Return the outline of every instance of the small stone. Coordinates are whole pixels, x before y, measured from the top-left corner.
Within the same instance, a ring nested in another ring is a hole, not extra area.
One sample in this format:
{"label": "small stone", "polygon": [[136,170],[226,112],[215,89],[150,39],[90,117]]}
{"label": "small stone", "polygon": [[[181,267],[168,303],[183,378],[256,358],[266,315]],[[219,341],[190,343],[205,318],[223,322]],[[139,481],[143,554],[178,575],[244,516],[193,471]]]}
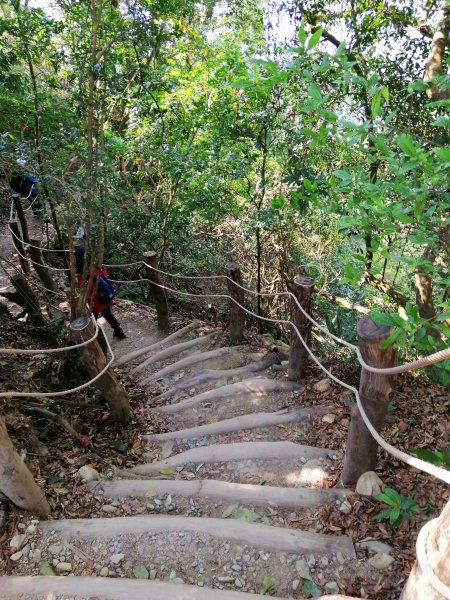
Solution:
{"label": "small stone", "polygon": [[311,580],[311,576],[309,567],[307,562],[306,561],[301,559],[296,561],[295,566],[296,570],[298,574],[301,578]]}
{"label": "small stone", "polygon": [[292,583],[292,588],[293,592],[296,592],[298,589],[300,585],[301,581],[299,579],[295,579]]}
{"label": "small stone", "polygon": [[308,561],[308,565],[311,567],[315,566],[316,562],[315,556],[312,553],[309,557]]}
{"label": "small stone", "polygon": [[56,572],[61,574],[62,573],[68,573],[72,572],[72,564],[67,562],[59,562],[56,566]]}
{"label": "small stone", "polygon": [[48,552],[53,555],[55,556],[60,555],[60,554],[62,551],[62,545],[56,544],[52,544],[48,546]]}
{"label": "small stone", "polygon": [[149,572],[149,579],[151,580],[155,580],[157,575],[157,570],[155,569],[151,569]]}
{"label": "small stone", "polygon": [[384,487],[384,485],[382,481],[374,471],[369,471],[362,474],[359,478],[356,485],[356,492],[363,496],[373,496],[381,492]]}
{"label": "small stone", "polygon": [[338,594],[340,590],[338,585],[335,581],[331,581],[331,582],[326,583],[324,587],[328,594]]}
{"label": "small stone", "polygon": [[118,565],[124,558],[124,554],[120,553],[117,553],[110,556],[110,562],[113,564]]}
{"label": "small stone", "polygon": [[242,584],[243,585],[239,578],[236,578],[234,582],[235,587],[240,588],[242,588]]}
{"label": "small stone", "polygon": [[316,391],[320,392],[324,392],[331,388],[331,381],[327,378],[321,380],[314,384],[313,389]]}
{"label": "small stone", "polygon": [[18,529],[22,531],[24,531],[26,529],[26,525],[23,523],[18,523],[17,526]]}
{"label": "small stone", "polygon": [[389,544],[381,542],[377,540],[367,540],[356,544],[357,547],[370,550],[369,552],[377,553],[390,554],[392,553],[392,548]]}
{"label": "small stone", "polygon": [[328,566],[329,562],[328,558],[324,556],[324,557],[321,558],[321,565],[324,566]]}
{"label": "small stone", "polygon": [[339,508],[340,512],[346,515],[349,515],[352,511],[352,506],[348,500],[346,498],[341,504]]}
{"label": "small stone", "polygon": [[10,542],[10,547],[13,547],[17,549],[15,550],[20,550],[25,544],[27,540],[26,534],[20,534],[13,536],[13,537]]}
{"label": "small stone", "polygon": [[35,533],[36,529],[36,526],[34,524],[30,524],[27,528],[27,532],[30,534],[31,534]]}
{"label": "small stone", "polygon": [[109,573],[109,569],[106,566],[101,569],[99,574],[100,574],[101,577],[108,577]]}
{"label": "small stone", "polygon": [[341,552],[337,552],[336,557],[337,562],[341,565],[345,563],[345,558]]}
{"label": "small stone", "polygon": [[217,579],[219,583],[233,583],[235,579],[233,577],[227,576],[219,576]]}
{"label": "small stone", "polygon": [[184,580],[181,578],[177,577],[172,580],[171,579],[172,583],[179,584],[184,584]]}
{"label": "small stone", "polygon": [[92,466],[88,465],[83,465],[78,471],[78,473],[85,482],[88,482],[101,479],[99,474]]}
{"label": "small stone", "polygon": [[25,557],[29,555],[31,547],[30,548],[30,544],[26,544],[22,549],[22,553]]}
{"label": "small stone", "polygon": [[200,581],[197,581],[197,586],[202,587],[204,586],[204,582],[202,580],[198,580]]}
{"label": "small stone", "polygon": [[240,565],[234,564],[231,567],[231,569],[237,572],[241,571],[242,567]]}
{"label": "small stone", "polygon": [[368,561],[372,566],[378,570],[384,570],[394,561],[393,557],[387,554],[382,553],[378,553],[374,555],[376,556],[371,557]]}
{"label": "small stone", "polygon": [[336,416],[335,414],[329,413],[322,417],[322,422],[328,423],[331,424],[335,422],[337,417]]}
{"label": "small stone", "polygon": [[23,553],[22,551],[18,551],[10,556],[10,560],[14,561],[18,561],[22,557]]}
{"label": "small stone", "polygon": [[42,558],[42,553],[40,549],[35,549],[32,554],[32,560],[37,564],[41,562]]}
{"label": "small stone", "polygon": [[116,513],[117,509],[115,506],[109,505],[103,505],[102,507],[102,511],[108,514]]}

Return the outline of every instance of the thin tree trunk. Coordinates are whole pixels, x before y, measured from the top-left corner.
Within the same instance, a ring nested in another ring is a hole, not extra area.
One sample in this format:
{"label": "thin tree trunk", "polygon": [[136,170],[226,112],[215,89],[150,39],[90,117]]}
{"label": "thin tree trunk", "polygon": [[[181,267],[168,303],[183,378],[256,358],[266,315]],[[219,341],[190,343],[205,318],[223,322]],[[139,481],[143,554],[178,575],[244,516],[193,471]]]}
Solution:
{"label": "thin tree trunk", "polygon": [[31,473],[26,466],[21,460],[14,447],[8,435],[4,421],[0,417],[0,490],[12,502],[19,507],[38,515],[45,519],[49,517],[51,510],[44,493],[35,482]]}
{"label": "thin tree trunk", "polygon": [[[434,33],[429,55],[424,74],[424,81],[432,81],[435,76],[442,73],[442,66],[445,49],[449,39],[450,21],[450,4],[443,9],[436,29]],[[427,94],[430,99],[435,100],[446,98],[449,94],[448,90],[443,92],[438,85],[427,90]]]}

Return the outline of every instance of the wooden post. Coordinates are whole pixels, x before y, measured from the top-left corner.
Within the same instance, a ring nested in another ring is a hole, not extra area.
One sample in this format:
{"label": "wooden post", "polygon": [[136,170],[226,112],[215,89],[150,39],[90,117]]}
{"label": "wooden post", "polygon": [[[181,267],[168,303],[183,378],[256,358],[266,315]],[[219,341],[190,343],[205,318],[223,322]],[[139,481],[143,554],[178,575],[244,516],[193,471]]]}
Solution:
{"label": "wooden post", "polygon": [[44,264],[43,257],[41,249],[41,240],[33,237],[30,241],[29,251],[31,262],[38,276],[46,289],[53,292],[57,292],[57,287],[50,273],[48,268]]}
{"label": "wooden post", "polygon": [[29,243],[29,238],[28,227],[26,218],[21,200],[21,195],[18,193],[13,193],[12,196],[15,209],[21,226],[22,232],[22,239],[27,243]]}
{"label": "wooden post", "polygon": [[[100,392],[109,405],[111,418],[114,422],[124,425],[128,423],[131,417],[131,410],[127,393],[113,371],[110,367],[101,377],[96,380],[93,384]],[[89,344],[78,349],[86,369],[91,377],[95,377],[98,373],[104,369],[107,363],[105,356],[97,340],[94,340]],[[80,343],[89,339],[94,334],[94,330],[91,320],[86,317],[81,317],[71,322],[70,326],[71,336],[75,343]]]}
{"label": "wooden post", "polygon": [[[364,423],[356,404],[352,411],[351,421],[348,434],[347,444],[342,476],[342,482],[344,486],[353,486],[362,474],[376,468],[378,445]],[[360,379],[359,394],[366,413],[373,426],[379,433],[383,425],[387,412],[394,376],[375,374],[362,369]],[[394,367],[397,363],[397,352],[391,347],[381,350],[380,345],[389,333],[390,327],[378,325],[368,316],[364,316],[357,325],[357,332],[359,340],[359,347],[363,358],[368,365],[380,368]]]}
{"label": "wooden post", "polygon": [[15,221],[9,221],[9,225],[12,235],[13,243],[17,251],[19,259],[20,264],[23,272],[28,275],[30,271],[29,265],[26,256],[25,248],[24,247],[17,222]]}
{"label": "wooden post", "polygon": [[[426,549],[427,559],[435,575],[444,586],[450,587],[450,538],[449,534],[450,528],[450,501],[449,501],[434,525],[430,527]],[[430,582],[428,574],[422,569],[418,561],[416,560],[399,600],[446,600],[449,596],[439,592]],[[419,540],[419,547],[421,546],[420,539]]]}
{"label": "wooden post", "polygon": [[149,264],[146,267],[147,276],[150,282],[150,288],[152,293],[157,314],[158,329],[165,332],[169,330],[169,311],[166,293],[164,289],[160,287],[161,283],[159,272],[153,269],[158,269],[158,259],[155,251],[148,251],[143,254],[144,263]]}
{"label": "wooden post", "polygon": [[30,317],[31,321],[37,324],[41,324],[45,321],[41,311],[39,302],[37,298],[24,276],[20,274],[16,274],[10,278],[11,282],[16,290],[17,294],[17,298],[16,302],[22,306],[24,310]]}
{"label": "wooden post", "polygon": [[244,306],[245,298],[244,290],[237,286],[242,286],[242,276],[239,264],[237,261],[231,260],[226,266],[227,283],[228,293],[234,301],[230,299],[229,303],[230,309],[230,344],[236,344],[241,342],[243,338],[243,334],[245,323],[245,312],[239,305]]}
{"label": "wooden post", "polygon": [[[294,328],[291,325],[290,340],[289,367],[288,368],[288,379],[292,381],[300,381],[305,374],[309,356],[307,351],[298,336]],[[307,314],[311,315],[311,310],[312,294],[314,287],[314,280],[309,277],[301,276],[296,278],[293,282],[290,290],[298,301]],[[291,298],[291,320],[296,326],[308,346],[310,346],[311,338],[311,323],[297,305],[293,298]]]}
{"label": "wooden post", "polygon": [[13,503],[21,508],[38,515],[42,518],[47,519],[50,515],[51,510],[44,493],[36,483],[30,471],[21,460],[12,443],[7,432],[4,421],[0,417],[0,491]]}

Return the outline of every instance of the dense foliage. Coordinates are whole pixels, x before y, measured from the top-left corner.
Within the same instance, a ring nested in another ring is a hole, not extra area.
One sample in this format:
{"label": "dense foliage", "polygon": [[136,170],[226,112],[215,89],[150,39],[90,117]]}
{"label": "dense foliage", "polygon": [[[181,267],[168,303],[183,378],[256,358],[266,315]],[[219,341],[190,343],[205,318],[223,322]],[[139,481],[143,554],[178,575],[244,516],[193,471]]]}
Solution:
{"label": "dense foliage", "polygon": [[[450,237],[448,78],[445,52],[429,78],[433,31],[448,27],[449,11],[444,2],[427,3],[422,12],[418,3],[288,1],[248,2],[129,0],[122,2],[57,0],[52,11],[40,5],[11,0],[1,3],[0,34],[0,168],[7,177],[21,158],[39,175],[60,244],[71,244],[72,232],[81,224],[86,228],[88,249],[102,261],[104,245],[109,262],[133,262],[151,247],[157,251],[164,266],[194,274],[222,272],[227,255],[240,258],[249,284],[264,292],[282,291],[299,270],[316,278],[318,290],[370,308],[377,321],[394,327],[389,341],[422,355],[447,346],[450,332],[450,279],[448,270]],[[450,372],[448,363],[435,370],[442,383],[449,384]],[[330,328],[336,321],[336,309],[323,305]],[[269,312],[275,305],[257,308]]]}

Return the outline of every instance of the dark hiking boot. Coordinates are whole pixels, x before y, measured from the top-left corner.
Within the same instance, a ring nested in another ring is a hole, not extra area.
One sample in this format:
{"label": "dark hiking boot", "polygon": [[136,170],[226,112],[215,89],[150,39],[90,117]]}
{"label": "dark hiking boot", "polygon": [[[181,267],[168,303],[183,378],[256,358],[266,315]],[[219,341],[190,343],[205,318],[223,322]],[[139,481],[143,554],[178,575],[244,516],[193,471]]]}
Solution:
{"label": "dark hiking boot", "polygon": [[125,333],[124,332],[120,326],[116,326],[118,327],[115,327],[113,332],[113,336],[119,339],[125,339],[126,337]]}

